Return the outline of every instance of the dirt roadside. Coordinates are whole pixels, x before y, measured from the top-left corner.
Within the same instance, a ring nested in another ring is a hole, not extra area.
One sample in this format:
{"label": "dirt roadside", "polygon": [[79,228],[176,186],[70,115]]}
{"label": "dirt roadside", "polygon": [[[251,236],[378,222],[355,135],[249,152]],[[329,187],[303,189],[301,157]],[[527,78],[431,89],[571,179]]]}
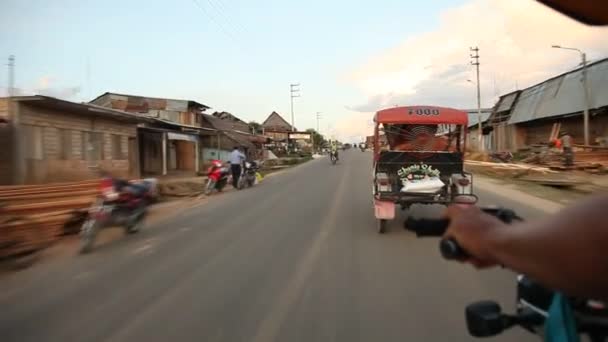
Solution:
{"label": "dirt roadside", "polygon": [[[148,215],[146,219],[146,224],[157,224],[169,219],[192,207],[205,205],[211,198],[222,195],[215,193],[210,196],[202,195],[202,189],[206,177],[189,177],[191,178],[172,179],[165,183],[171,187],[171,191],[163,197],[163,201],[150,206]],[[0,261],[0,276],[24,269],[34,265],[43,264],[65,258],[75,257],[79,255],[80,240],[79,234],[65,236],[50,246],[35,253],[16,259]],[[124,230],[120,227],[109,227],[100,231],[96,239],[95,246],[102,246],[125,238]],[[276,176],[307,163],[302,163],[285,168],[265,172],[264,179]],[[235,191],[229,184],[222,193],[227,193]]]}

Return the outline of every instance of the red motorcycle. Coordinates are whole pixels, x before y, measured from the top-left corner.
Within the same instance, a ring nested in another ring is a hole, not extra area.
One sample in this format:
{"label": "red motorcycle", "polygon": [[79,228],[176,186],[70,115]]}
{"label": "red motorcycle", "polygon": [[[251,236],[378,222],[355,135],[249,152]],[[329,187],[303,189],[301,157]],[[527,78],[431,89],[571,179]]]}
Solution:
{"label": "red motorcycle", "polygon": [[81,245],[80,252],[85,253],[90,252],[94,244],[96,236],[99,230],[105,227],[117,225],[124,226],[126,234],[133,234],[140,230],[147,211],[148,205],[156,200],[157,196],[157,183],[156,179],[147,179],[140,181],[131,182],[106,176],[100,183],[100,194],[95,201],[89,210],[87,219],[83,224],[81,228]]}
{"label": "red motorcycle", "polygon": [[207,195],[210,195],[214,189],[221,192],[228,182],[230,173],[228,169],[221,160],[213,160],[212,163],[207,172],[207,176],[208,178],[204,193]]}

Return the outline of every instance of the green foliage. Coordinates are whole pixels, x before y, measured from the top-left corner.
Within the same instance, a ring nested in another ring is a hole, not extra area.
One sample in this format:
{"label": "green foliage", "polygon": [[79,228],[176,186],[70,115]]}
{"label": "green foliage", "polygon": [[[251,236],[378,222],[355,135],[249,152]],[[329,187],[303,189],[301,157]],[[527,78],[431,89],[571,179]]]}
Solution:
{"label": "green foliage", "polygon": [[252,121],[247,124],[251,127],[252,133],[257,134],[262,134],[263,131],[262,126],[261,124],[255,121]]}
{"label": "green foliage", "polygon": [[309,133],[310,133],[312,138],[313,147],[316,151],[323,147],[326,143],[326,141],[323,135],[322,135],[314,129],[310,128],[305,131]]}

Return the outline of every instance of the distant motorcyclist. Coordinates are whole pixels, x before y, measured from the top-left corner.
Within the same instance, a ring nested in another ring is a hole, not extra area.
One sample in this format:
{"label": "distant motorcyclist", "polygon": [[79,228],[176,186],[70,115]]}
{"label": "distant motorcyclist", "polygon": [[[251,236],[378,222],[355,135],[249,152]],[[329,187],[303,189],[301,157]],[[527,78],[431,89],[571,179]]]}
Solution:
{"label": "distant motorcyclist", "polygon": [[330,154],[333,155],[336,160],[339,160],[338,147],[336,143],[332,142],[330,148]]}

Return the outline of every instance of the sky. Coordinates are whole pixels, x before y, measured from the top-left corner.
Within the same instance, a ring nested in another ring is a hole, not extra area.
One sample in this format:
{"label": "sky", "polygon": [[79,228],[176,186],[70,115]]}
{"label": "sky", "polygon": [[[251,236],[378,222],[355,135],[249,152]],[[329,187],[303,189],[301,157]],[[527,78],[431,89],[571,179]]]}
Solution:
{"label": "sky", "polygon": [[[0,6],[0,59],[16,56],[16,87],[24,94],[43,94],[80,102],[90,100],[107,91],[146,96],[197,100],[212,107],[212,111],[228,111],[247,121],[262,121],[275,110],[291,121],[289,84],[300,83],[300,97],[294,100],[295,124],[299,129],[316,128],[316,113],[321,112],[320,129],[323,134],[346,141],[356,141],[371,132],[371,118],[376,110],[397,105],[440,105],[461,108],[476,108],[475,71],[469,63],[469,47],[478,46],[480,50],[480,81],[483,107],[491,107],[499,95],[523,88],[575,67],[581,59],[575,51],[551,49],[553,43],[585,50],[591,60],[608,57],[608,28],[587,27],[530,0],[343,1],[229,0],[122,1],[112,0],[3,0]],[[6,93],[7,67],[1,62],[0,93]]]}

